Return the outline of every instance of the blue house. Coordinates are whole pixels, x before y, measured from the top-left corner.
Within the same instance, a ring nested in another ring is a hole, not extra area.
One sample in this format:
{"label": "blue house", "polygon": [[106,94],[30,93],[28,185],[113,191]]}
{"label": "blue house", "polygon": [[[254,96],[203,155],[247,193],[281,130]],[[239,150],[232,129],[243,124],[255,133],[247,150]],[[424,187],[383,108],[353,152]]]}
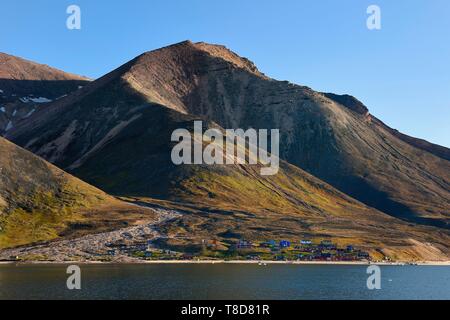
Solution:
{"label": "blue house", "polygon": [[279,244],[280,247],[282,248],[286,248],[290,247],[290,242],[286,240],[281,240]]}

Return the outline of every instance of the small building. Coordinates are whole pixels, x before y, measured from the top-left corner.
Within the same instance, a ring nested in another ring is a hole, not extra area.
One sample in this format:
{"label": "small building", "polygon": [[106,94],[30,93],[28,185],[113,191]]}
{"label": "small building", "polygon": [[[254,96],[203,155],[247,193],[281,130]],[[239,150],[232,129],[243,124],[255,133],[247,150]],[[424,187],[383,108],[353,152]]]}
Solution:
{"label": "small building", "polygon": [[287,248],[291,246],[289,245],[291,245],[289,241],[285,240],[281,240],[279,244],[280,248]]}
{"label": "small building", "polygon": [[148,245],[141,243],[139,243],[135,245],[134,248],[135,250],[140,251],[144,251],[148,249]]}
{"label": "small building", "polygon": [[260,242],[260,247],[268,248],[272,248],[278,245],[277,244],[275,241],[276,240],[269,240],[261,243]]}
{"label": "small building", "polygon": [[243,240],[239,240],[238,245],[237,243],[237,248],[242,249],[252,248],[253,246],[252,242],[250,241]]}
{"label": "small building", "polygon": [[352,251],[354,250],[353,246],[351,245],[347,245],[346,250],[351,252]]}
{"label": "small building", "polygon": [[107,254],[111,256],[115,256],[116,254],[116,250],[109,250],[108,249]]}
{"label": "small building", "polygon": [[308,246],[312,244],[312,241],[310,240],[301,240],[300,243],[301,245]]}
{"label": "small building", "polygon": [[331,253],[327,253],[323,252],[320,254],[320,258],[324,260],[330,260],[332,258],[332,254]]}
{"label": "small building", "polygon": [[132,239],[133,239],[133,238],[132,234],[128,232],[125,232],[121,234],[122,238],[129,239],[129,240]]}
{"label": "small building", "polygon": [[331,240],[325,240],[321,241],[319,248],[320,246],[320,248],[324,248],[330,250],[336,249],[336,247],[332,242]]}
{"label": "small building", "polygon": [[362,252],[358,252],[358,257],[361,258],[368,259],[370,257],[368,253],[366,252],[360,251]]}

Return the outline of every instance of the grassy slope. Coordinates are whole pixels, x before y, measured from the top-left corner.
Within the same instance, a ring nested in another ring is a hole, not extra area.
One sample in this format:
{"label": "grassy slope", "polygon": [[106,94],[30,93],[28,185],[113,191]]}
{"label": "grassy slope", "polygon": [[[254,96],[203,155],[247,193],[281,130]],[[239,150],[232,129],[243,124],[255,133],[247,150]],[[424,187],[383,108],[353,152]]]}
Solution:
{"label": "grassy slope", "polygon": [[87,227],[93,232],[93,229],[102,230],[108,224],[112,229],[126,217],[116,217],[113,213],[122,212],[129,213],[127,218],[131,221],[136,213],[143,213],[136,209],[131,211],[123,204],[98,189],[87,184],[26,151],[0,137],[0,248],[10,247],[58,238],[61,232],[65,232],[67,236],[74,233],[82,234],[84,230],[71,230],[70,227],[82,222],[88,223]]}
{"label": "grassy slope", "polygon": [[418,224],[440,226],[448,229],[450,221],[449,210],[450,162],[411,144],[389,130],[378,125],[367,112],[367,108],[349,97],[325,96],[308,88],[282,81],[270,79],[260,74],[248,60],[242,59],[223,47],[205,44],[195,44],[186,42],[148,53],[140,57],[124,77],[133,87],[150,101],[155,101],[173,109],[200,116],[204,116],[225,128],[280,128],[281,139],[280,150],[283,159],[310,173],[356,199],[387,214]]}

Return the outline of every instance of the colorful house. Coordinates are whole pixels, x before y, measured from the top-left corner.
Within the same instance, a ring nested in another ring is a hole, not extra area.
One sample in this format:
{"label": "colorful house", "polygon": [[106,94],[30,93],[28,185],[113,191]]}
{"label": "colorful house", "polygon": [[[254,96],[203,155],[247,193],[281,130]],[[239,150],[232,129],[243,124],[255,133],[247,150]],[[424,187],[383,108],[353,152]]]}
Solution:
{"label": "colorful house", "polygon": [[243,240],[239,240],[238,245],[237,243],[237,248],[242,249],[248,248],[252,248],[253,246],[252,242],[250,241]]}
{"label": "colorful house", "polygon": [[289,245],[291,245],[289,241],[285,240],[281,240],[279,244],[280,248],[287,248],[291,246]]}

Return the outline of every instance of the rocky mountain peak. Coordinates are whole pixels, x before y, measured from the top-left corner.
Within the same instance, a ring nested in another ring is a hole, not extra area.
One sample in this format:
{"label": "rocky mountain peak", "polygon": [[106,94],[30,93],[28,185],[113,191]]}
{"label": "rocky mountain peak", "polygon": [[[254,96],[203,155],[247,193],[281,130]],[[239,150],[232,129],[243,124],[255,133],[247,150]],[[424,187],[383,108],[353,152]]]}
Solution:
{"label": "rocky mountain peak", "polygon": [[185,59],[193,56],[198,58],[202,53],[206,53],[211,57],[223,60],[225,62],[229,63],[237,68],[243,69],[256,75],[263,76],[265,75],[259,71],[254,63],[248,59],[240,56],[223,45],[213,44],[202,42],[195,43],[189,40],[184,41],[155,50],[144,53],[141,57],[150,59],[154,56],[160,57],[163,56],[176,56],[180,59],[179,62],[186,61]]}
{"label": "rocky mountain peak", "polygon": [[226,47],[222,45],[210,44],[203,42],[198,42],[193,45],[198,49],[204,51],[210,54],[211,56],[222,59],[235,65],[236,67],[244,69],[256,75],[265,76],[258,69],[254,63],[248,59],[240,56]]}

